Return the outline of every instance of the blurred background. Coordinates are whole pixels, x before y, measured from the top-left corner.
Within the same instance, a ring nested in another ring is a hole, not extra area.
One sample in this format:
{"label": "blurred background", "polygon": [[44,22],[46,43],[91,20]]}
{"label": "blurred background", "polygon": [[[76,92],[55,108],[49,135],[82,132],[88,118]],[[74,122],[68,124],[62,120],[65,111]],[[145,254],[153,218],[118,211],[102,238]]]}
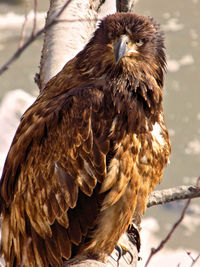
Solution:
{"label": "blurred background", "polygon": [[[170,133],[172,145],[172,154],[170,158],[170,163],[165,170],[163,181],[156,189],[162,189],[184,184],[194,184],[200,175],[200,104],[200,32],[200,0],[174,1],[144,0],[137,0],[135,6],[135,12],[142,15],[152,16],[161,24],[166,36],[166,43],[168,67],[166,75],[164,93],[164,107],[167,125]],[[1,172],[6,154],[15,131],[20,117],[28,105],[30,105],[38,94],[38,89],[34,81],[34,76],[38,69],[43,42],[43,35],[27,48],[19,59],[13,63],[10,67],[0,78],[0,172]],[[0,68],[19,47],[21,31],[24,20],[24,14],[28,13],[25,31],[25,37],[30,34],[32,28],[33,10],[33,1],[18,0],[0,0]],[[200,252],[200,198],[192,201],[184,220],[166,246],[165,251],[172,257],[173,267],[181,262],[182,266],[188,266],[191,261],[185,251],[191,251],[195,257]],[[175,221],[180,217],[185,201],[178,201],[173,203],[151,208],[147,210],[143,224],[143,232],[147,241],[149,247],[157,246],[160,240],[165,237]],[[48,0],[38,1],[37,29],[41,28],[44,24],[49,4]],[[101,14],[108,14],[115,11],[115,1],[107,0]],[[155,260],[150,266],[170,266],[168,262],[164,262],[160,265]],[[172,256],[174,250],[176,256]]]}

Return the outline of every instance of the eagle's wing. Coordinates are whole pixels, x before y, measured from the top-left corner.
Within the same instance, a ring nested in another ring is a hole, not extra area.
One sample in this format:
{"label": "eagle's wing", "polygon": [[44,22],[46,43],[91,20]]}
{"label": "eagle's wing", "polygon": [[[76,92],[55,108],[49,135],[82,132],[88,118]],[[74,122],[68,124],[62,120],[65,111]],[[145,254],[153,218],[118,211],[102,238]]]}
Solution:
{"label": "eagle's wing", "polygon": [[101,199],[97,197],[100,183],[104,180],[106,173],[106,156],[109,151],[109,131],[112,121],[105,118],[102,101],[103,95],[102,91],[92,87],[80,88],[70,92],[56,96],[52,99],[44,99],[42,94],[24,115],[15,136],[6,160],[1,183],[1,196],[4,200],[3,211],[3,229],[2,244],[5,260],[14,261],[13,254],[17,255],[17,263],[23,262],[26,258],[30,265],[36,262],[38,266],[43,266],[43,262],[50,262],[54,267],[61,263],[61,257],[70,258],[72,245],[79,245],[89,228],[94,226],[100,206]]}

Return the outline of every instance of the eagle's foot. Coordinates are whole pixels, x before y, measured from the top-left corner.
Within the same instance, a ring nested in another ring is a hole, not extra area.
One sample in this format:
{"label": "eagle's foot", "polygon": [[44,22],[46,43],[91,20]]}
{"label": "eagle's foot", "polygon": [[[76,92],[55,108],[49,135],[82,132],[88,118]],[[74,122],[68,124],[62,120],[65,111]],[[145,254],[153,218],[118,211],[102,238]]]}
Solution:
{"label": "eagle's foot", "polygon": [[[117,244],[115,248],[116,251],[118,252],[117,259],[114,260],[118,263],[120,262],[118,261],[122,258],[120,257],[123,257],[127,264],[130,265],[133,261],[133,256],[129,249],[125,246],[121,244]],[[128,257],[125,257],[124,256],[126,255]]]}

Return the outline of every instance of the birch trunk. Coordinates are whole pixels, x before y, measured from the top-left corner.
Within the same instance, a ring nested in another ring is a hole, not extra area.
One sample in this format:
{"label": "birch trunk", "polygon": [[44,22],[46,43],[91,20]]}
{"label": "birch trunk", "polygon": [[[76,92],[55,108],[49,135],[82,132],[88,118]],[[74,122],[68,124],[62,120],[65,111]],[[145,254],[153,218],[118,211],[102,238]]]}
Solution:
{"label": "birch trunk", "polygon": [[[57,17],[58,22],[51,27],[46,30],[45,35],[41,58],[40,67],[40,74],[39,87],[41,91],[47,82],[61,70],[63,66],[81,50],[87,42],[93,33],[96,26],[97,16],[97,12],[93,8],[89,1],[85,0],[72,0],[58,19]],[[49,10],[47,15],[46,24],[48,24],[55,17],[66,2],[66,0],[51,0]]]}

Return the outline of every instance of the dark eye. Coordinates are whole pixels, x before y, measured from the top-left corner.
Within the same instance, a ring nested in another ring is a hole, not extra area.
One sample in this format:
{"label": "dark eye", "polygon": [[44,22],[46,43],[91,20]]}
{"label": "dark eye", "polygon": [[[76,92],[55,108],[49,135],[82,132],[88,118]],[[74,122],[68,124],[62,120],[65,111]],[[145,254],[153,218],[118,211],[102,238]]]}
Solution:
{"label": "dark eye", "polygon": [[145,40],[143,39],[139,39],[135,41],[135,43],[138,47],[142,46],[145,42]]}
{"label": "dark eye", "polygon": [[113,32],[109,32],[108,34],[108,38],[112,40],[114,37],[114,33]]}

